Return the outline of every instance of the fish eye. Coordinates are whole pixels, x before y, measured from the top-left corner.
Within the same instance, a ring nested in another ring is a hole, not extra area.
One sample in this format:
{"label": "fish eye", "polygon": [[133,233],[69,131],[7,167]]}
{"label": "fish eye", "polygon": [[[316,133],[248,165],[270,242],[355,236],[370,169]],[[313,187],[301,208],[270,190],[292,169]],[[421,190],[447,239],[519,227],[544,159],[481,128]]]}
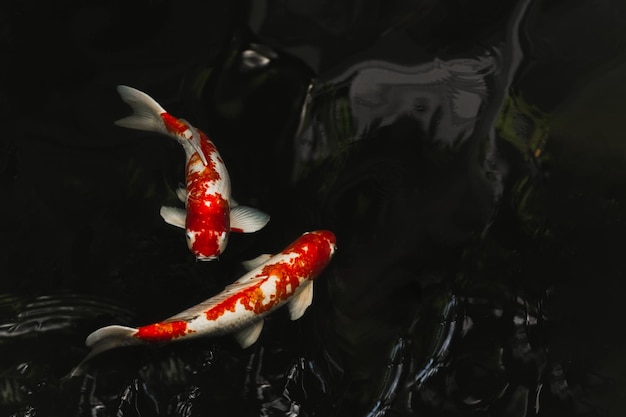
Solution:
{"label": "fish eye", "polygon": [[186,234],[186,239],[189,241],[191,241],[194,237],[193,233],[191,231],[187,231]]}

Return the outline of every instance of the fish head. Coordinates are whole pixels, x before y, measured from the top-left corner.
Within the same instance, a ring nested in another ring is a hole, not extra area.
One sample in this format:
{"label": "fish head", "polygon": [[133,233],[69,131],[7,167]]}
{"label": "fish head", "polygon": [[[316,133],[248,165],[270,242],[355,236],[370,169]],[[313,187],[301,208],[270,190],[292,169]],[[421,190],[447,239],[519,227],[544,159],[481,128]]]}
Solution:
{"label": "fish head", "polygon": [[199,232],[190,230],[186,230],[186,236],[187,244],[189,249],[199,261],[210,261],[218,258],[227,246],[228,234],[224,232],[209,231]]}
{"label": "fish head", "polygon": [[315,235],[324,242],[329,245],[330,249],[330,255],[333,255],[336,249],[336,238],[333,232],[326,230],[316,230],[318,231],[308,232]]}

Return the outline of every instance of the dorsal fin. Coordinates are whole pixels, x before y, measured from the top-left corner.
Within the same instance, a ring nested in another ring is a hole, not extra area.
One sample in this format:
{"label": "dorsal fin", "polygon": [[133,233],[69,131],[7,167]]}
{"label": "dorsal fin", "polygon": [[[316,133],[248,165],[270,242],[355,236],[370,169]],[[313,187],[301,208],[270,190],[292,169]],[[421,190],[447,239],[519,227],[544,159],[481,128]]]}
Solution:
{"label": "dorsal fin", "polygon": [[185,119],[178,119],[185,124],[191,133],[191,137],[188,138],[188,142],[191,146],[196,152],[205,166],[209,164],[206,156],[201,148],[201,136],[198,130]]}

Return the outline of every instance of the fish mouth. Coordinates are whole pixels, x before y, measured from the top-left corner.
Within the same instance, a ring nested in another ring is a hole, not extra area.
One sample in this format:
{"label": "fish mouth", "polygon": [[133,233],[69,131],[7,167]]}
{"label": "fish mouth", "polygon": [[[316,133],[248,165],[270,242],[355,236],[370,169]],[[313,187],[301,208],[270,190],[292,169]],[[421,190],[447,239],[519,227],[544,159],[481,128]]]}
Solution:
{"label": "fish mouth", "polygon": [[196,260],[202,262],[206,262],[214,260],[219,258],[216,256],[206,256],[198,255],[197,257],[196,255]]}

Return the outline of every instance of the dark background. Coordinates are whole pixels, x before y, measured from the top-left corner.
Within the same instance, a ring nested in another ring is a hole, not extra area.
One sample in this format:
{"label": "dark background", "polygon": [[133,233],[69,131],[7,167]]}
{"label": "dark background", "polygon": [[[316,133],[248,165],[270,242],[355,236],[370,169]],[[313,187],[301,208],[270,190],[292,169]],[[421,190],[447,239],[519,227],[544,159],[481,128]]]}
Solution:
{"label": "dark background", "polygon": [[[622,415],[625,397],[622,281],[625,275],[626,141],[624,130],[626,4],[619,1],[546,0],[542,1],[267,1],[258,2],[170,1],[67,2],[7,1],[0,6],[0,181],[2,189],[0,250],[0,415],[80,415],[376,415]],[[336,232],[340,251],[315,286],[315,301],[303,319],[293,323],[280,311],[268,319],[260,342],[244,352],[228,337],[153,348],[121,349],[94,361],[83,377],[63,379],[87,352],[83,338],[98,327],[112,323],[136,326],[160,320],[213,295],[242,273],[239,261],[281,249],[303,231],[326,227]],[[182,234],[164,223],[157,212],[162,204],[176,204],[175,189],[183,180],[184,160],[180,146],[169,139],[115,127],[112,122],[130,112],[114,91],[119,83],[145,90],[174,115],[185,118],[209,134],[229,167],[235,200],[271,213],[271,223],[258,234],[233,236],[219,262],[197,263],[188,252]],[[464,124],[455,124],[455,96],[474,90],[481,99]],[[243,60],[246,49],[270,58],[267,64]],[[424,81],[443,67],[447,75],[431,83]],[[516,17],[522,17],[519,32],[511,30]],[[519,45],[510,40],[511,33],[519,33]],[[305,113],[301,111],[313,80]]]}

